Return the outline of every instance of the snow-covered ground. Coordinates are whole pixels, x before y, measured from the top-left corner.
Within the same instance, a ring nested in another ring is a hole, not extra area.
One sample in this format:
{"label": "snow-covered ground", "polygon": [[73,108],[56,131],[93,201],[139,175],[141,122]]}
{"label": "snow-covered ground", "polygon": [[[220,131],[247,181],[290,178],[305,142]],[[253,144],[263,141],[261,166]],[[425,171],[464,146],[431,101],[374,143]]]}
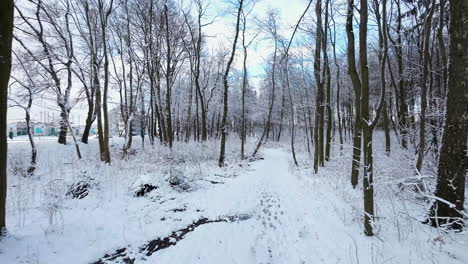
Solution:
{"label": "snow-covered ground", "polygon": [[[8,219],[9,237],[0,243],[0,263],[169,263],[361,263],[468,263],[468,237],[466,233],[447,233],[420,223],[426,209],[424,201],[416,199],[412,193],[396,189],[395,182],[412,168],[404,152],[394,149],[390,158],[376,151],[376,236],[371,238],[364,235],[362,225],[362,189],[352,189],[349,182],[349,145],[342,156],[334,146],[332,160],[315,175],[309,170],[310,158],[304,150],[304,144],[298,143],[300,168],[293,167],[287,144],[269,144],[261,153],[263,160],[239,162],[237,141],[230,142],[228,154],[229,166],[222,169],[216,167],[218,143],[178,143],[172,152],[161,146],[138,148],[135,155],[124,158],[119,157],[119,139],[114,139],[112,166],[103,165],[97,159],[97,147],[94,139],[89,146],[81,145],[85,158],[77,161],[71,145],[64,147],[48,141],[38,142],[40,159],[37,174],[30,178],[23,178],[19,169],[9,174]],[[65,195],[70,185],[85,178],[94,179],[88,196],[82,199],[73,199]],[[10,163],[19,167],[28,160],[28,144],[10,144]],[[143,197],[134,197],[135,190],[144,183],[158,187]],[[181,183],[174,187],[174,179]]]}

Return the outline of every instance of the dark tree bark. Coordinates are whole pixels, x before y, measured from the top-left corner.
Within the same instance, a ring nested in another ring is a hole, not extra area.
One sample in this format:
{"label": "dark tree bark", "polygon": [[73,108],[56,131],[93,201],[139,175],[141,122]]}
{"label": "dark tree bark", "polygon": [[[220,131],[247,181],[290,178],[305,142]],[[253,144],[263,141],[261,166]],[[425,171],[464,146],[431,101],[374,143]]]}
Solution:
{"label": "dark tree bark", "polygon": [[450,0],[450,24],[449,31],[450,39],[447,94],[446,104],[447,108],[445,117],[445,121],[439,160],[436,189],[434,194],[435,200],[429,212],[429,222],[434,226],[448,225],[448,227],[458,229],[462,228],[462,222],[465,193],[465,176],[467,165],[466,149],[468,132],[468,68],[466,63],[468,59],[468,2],[464,0]]}
{"label": "dark tree bark", "polygon": [[427,82],[429,73],[430,55],[430,49],[429,45],[431,33],[432,18],[434,13],[436,1],[432,0],[431,7],[425,21],[424,28],[424,38],[423,59],[423,68],[421,84],[421,95],[419,129],[419,141],[418,154],[416,164],[416,170],[418,174],[420,174],[425,153],[426,137],[425,138],[426,124],[427,95]]}
{"label": "dark tree bark", "polygon": [[5,220],[6,216],[7,180],[7,107],[8,85],[10,77],[11,68],[13,28],[14,6],[13,0],[4,0],[0,5],[0,239],[6,233],[6,224]]}
{"label": "dark tree bark", "polygon": [[[108,112],[107,101],[108,97],[109,75],[109,62],[108,47],[107,36],[108,20],[113,8],[113,0],[110,1],[109,5],[106,10],[103,0],[99,0],[98,3],[99,9],[99,13],[101,28],[101,36],[103,45],[104,65],[104,77],[102,105],[102,114],[101,111],[101,96],[100,89],[97,88],[96,93],[96,106],[98,113],[98,127],[99,135],[100,154],[101,160],[107,163],[111,162],[109,147],[109,127]],[[98,91],[99,89],[99,99],[98,96]]]}
{"label": "dark tree bark", "polygon": [[[367,50],[368,18],[368,5],[367,1],[361,1],[360,6],[359,44],[360,63],[361,83],[361,95],[360,99],[361,121],[363,140],[363,146],[364,172],[363,176],[364,208],[364,233],[368,236],[374,236],[373,226],[374,216],[374,196],[373,173],[373,146],[372,141],[373,135],[373,131],[379,119],[380,114],[385,103],[385,78],[382,79],[381,95],[375,118],[372,121],[369,111],[369,74]],[[382,15],[382,25],[386,25],[386,0],[383,0]],[[380,9],[378,0],[374,0],[377,21],[380,23]],[[382,51],[381,72],[385,72],[385,53]],[[382,29],[380,30],[380,42],[384,47],[385,43],[383,39]]]}
{"label": "dark tree bark", "polygon": [[385,103],[382,110],[382,116],[383,118],[382,123],[384,131],[385,139],[385,151],[387,155],[390,155],[391,149],[391,140],[390,136],[389,119],[387,109],[387,104]]}
{"label": "dark tree bark", "polygon": [[227,137],[227,126],[228,104],[228,76],[230,71],[231,65],[234,59],[236,48],[239,33],[240,21],[241,14],[243,6],[243,0],[239,0],[239,4],[237,12],[237,18],[235,31],[235,35],[232,49],[230,57],[223,76],[223,83],[224,87],[223,98],[223,114],[221,124],[221,142],[220,155],[218,165],[222,168],[225,164],[225,148]]}
{"label": "dark tree bark", "polygon": [[88,110],[87,117],[85,123],[85,125],[81,139],[82,142],[86,144],[88,143],[88,141],[90,133],[91,128],[96,116],[95,114],[94,107],[94,98],[91,98],[90,102],[89,100],[88,103]]}
{"label": "dark tree bark", "polygon": [[[316,84],[315,116],[314,137],[314,141],[315,145],[314,150],[314,172],[317,173],[318,171],[318,166],[323,167],[324,163],[324,140],[323,136],[324,110],[324,84],[325,74],[321,75],[322,68],[321,55],[322,45],[326,44],[323,40],[324,36],[323,37],[322,16],[321,17],[322,11],[321,4],[322,6],[322,0],[317,0],[315,11],[317,23],[316,30],[316,42],[314,60],[314,73]],[[327,72],[325,69],[326,65],[324,65],[323,73]],[[322,57],[326,58],[326,53],[324,53]]]}
{"label": "dark tree bark", "polygon": [[243,60],[243,69],[242,90],[241,123],[241,134],[240,132],[241,140],[241,160],[245,160],[245,153],[246,131],[246,112],[245,99],[247,88],[247,78],[248,74],[247,69],[248,43],[246,43],[246,36],[245,36],[247,20],[246,15],[242,11],[242,20],[243,24],[242,31],[242,44],[244,57]]}
{"label": "dark tree bark", "polygon": [[437,41],[439,52],[441,56],[442,70],[442,76],[441,76],[443,81],[442,85],[441,90],[445,92],[446,90],[448,74],[447,67],[448,60],[447,58],[446,49],[444,41],[443,32],[445,16],[445,8],[446,0],[440,0],[439,7],[439,22],[437,32]]}
{"label": "dark tree bark", "polygon": [[[95,107],[95,99],[96,87],[100,86],[99,74],[99,70],[101,66],[98,60],[98,47],[96,40],[99,25],[96,21],[91,19],[92,16],[89,1],[83,1],[80,3],[82,6],[82,11],[87,32],[84,28],[79,29],[81,37],[83,38],[88,45],[90,56],[90,72],[89,77],[87,77],[82,67],[78,67],[79,73],[75,73],[83,85],[88,105],[88,111],[82,136],[81,141],[86,144],[88,143],[89,136],[92,124],[94,123],[97,113]],[[75,10],[75,20],[78,16],[82,16]],[[79,60],[75,57],[75,63],[78,63]],[[87,83],[89,78],[89,84]]]}
{"label": "dark tree bark", "polygon": [[30,165],[27,171],[28,174],[33,174],[36,168],[37,152],[36,146],[33,138],[32,129],[30,123],[31,118],[30,115],[29,110],[31,106],[32,100],[33,99],[30,99],[28,105],[28,109],[26,112],[25,117],[27,130],[28,132],[28,136],[31,147],[31,160]]}
{"label": "dark tree bark", "polygon": [[355,95],[355,121],[353,133],[353,154],[352,158],[351,179],[351,183],[354,189],[357,186],[359,173],[361,154],[361,106],[359,101],[361,97],[361,81],[358,74],[356,67],[355,48],[355,44],[353,26],[354,0],[349,0],[348,2],[347,17],[346,28],[348,43],[347,49],[348,69],[348,73],[350,76]]}
{"label": "dark tree bark", "polygon": [[283,85],[282,90],[281,105],[280,116],[278,132],[276,136],[276,141],[278,141],[279,143],[282,134],[283,126],[284,114],[286,99],[286,92]]}
{"label": "dark tree bark", "polygon": [[324,78],[325,84],[325,98],[326,102],[325,105],[327,116],[327,123],[325,135],[325,149],[324,160],[329,162],[330,158],[331,144],[332,139],[333,117],[331,99],[331,74],[328,56],[328,49],[327,51],[328,43],[329,16],[329,8],[330,0],[325,0],[325,13],[323,29],[324,32],[322,38],[323,38],[323,42],[322,46],[324,59],[324,76],[327,76]]}
{"label": "dark tree bark", "polygon": [[291,138],[290,140],[292,156],[295,166],[298,166],[298,162],[296,157],[295,148],[295,118],[294,103],[291,91],[291,87],[289,78],[289,74],[288,61],[289,57],[287,53],[284,68],[284,72],[286,80],[286,85],[287,87],[289,100],[291,109],[290,110],[291,133]]}
{"label": "dark tree bark", "polygon": [[363,179],[364,201],[364,233],[368,236],[374,236],[372,223],[374,219],[374,208],[373,195],[374,191],[373,184],[372,136],[372,130],[369,124],[370,120],[369,111],[369,75],[367,51],[367,34],[368,12],[368,5],[367,1],[360,1],[360,14],[359,37],[359,53],[360,63],[361,85],[361,90],[360,105],[362,124],[363,146],[364,172]]}
{"label": "dark tree bark", "polygon": [[405,150],[408,146],[408,113],[407,94],[404,76],[403,74],[404,70],[403,57],[402,28],[402,21],[403,17],[401,11],[401,7],[400,0],[396,0],[397,5],[396,32],[397,35],[395,40],[392,39],[389,31],[387,27],[387,35],[393,46],[395,51],[397,61],[398,69],[398,103],[399,107],[398,111],[399,117],[399,122],[401,133],[401,145]]}
{"label": "dark tree bark", "polygon": [[166,91],[165,99],[166,107],[166,131],[167,141],[169,148],[172,148],[173,142],[173,136],[172,115],[172,110],[171,106],[172,98],[172,91],[173,73],[174,69],[171,67],[171,63],[172,59],[171,54],[170,32],[169,25],[168,10],[167,1],[164,6],[165,30],[166,50],[167,48],[166,59]]}
{"label": "dark tree bark", "polygon": [[[197,103],[197,107],[199,106],[201,111],[201,140],[206,142],[207,138],[207,112],[205,98],[201,85],[200,74],[201,76],[201,69],[202,45],[203,39],[202,28],[207,26],[202,23],[202,19],[205,15],[207,6],[204,6],[201,0],[194,0],[197,12],[196,19],[196,30],[193,30],[191,24],[188,19],[189,15],[185,13],[184,14],[185,21],[189,31],[191,39],[190,42],[191,49],[193,50],[193,54],[191,54],[191,63],[190,67],[194,82],[196,90]],[[196,112],[197,119],[196,120],[196,138],[199,139],[199,134],[198,109]],[[200,104],[198,105],[198,100],[200,100]]]}
{"label": "dark tree bark", "polygon": [[[382,0],[383,6],[383,11],[381,16],[380,11],[380,3],[376,0],[374,0],[374,8],[378,27],[379,43],[379,51],[378,55],[380,72],[380,83],[382,91],[386,91],[386,64],[388,53],[388,41],[386,31],[387,24],[386,11],[386,0]],[[384,99],[382,108],[383,116],[382,125],[384,130],[385,138],[385,150],[387,155],[389,155],[391,146],[390,138],[389,123],[386,100]]]}

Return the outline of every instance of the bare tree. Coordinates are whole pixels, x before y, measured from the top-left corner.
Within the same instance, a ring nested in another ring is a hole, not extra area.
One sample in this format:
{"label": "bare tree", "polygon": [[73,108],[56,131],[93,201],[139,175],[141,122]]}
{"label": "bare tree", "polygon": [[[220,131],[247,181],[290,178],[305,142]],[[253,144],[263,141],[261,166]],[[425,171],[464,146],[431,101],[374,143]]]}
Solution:
{"label": "bare tree", "polygon": [[78,56],[74,53],[74,63],[78,69],[73,69],[75,74],[82,84],[88,107],[88,112],[86,117],[85,126],[82,135],[81,141],[87,145],[92,124],[93,124],[97,116],[97,110],[95,106],[95,99],[96,89],[100,87],[100,82],[99,73],[102,66],[102,59],[99,55],[99,50],[102,46],[101,39],[98,7],[90,4],[90,0],[81,0],[72,5],[74,24],[78,32],[80,37],[84,43],[84,49],[89,57],[89,59],[78,58]]}
{"label": "bare tree", "polygon": [[419,175],[421,172],[422,164],[425,153],[426,139],[425,135],[426,131],[426,120],[427,98],[427,86],[429,70],[430,56],[430,45],[429,45],[432,28],[432,18],[434,13],[436,2],[435,0],[431,0],[431,7],[425,19],[424,26],[424,37],[423,64],[423,68],[421,84],[421,98],[419,128],[419,141],[418,154],[416,164],[416,171]]}
{"label": "bare tree", "polygon": [[209,6],[209,3],[205,3],[201,0],[195,0],[194,2],[196,9],[195,27],[194,29],[189,21],[189,15],[186,13],[184,13],[184,17],[190,36],[190,42],[191,50],[193,50],[193,54],[190,55],[191,63],[191,72],[194,77],[194,82],[196,90],[198,100],[200,100],[201,120],[201,140],[206,142],[207,138],[207,114],[205,94],[203,92],[201,81],[201,71],[202,49],[203,42],[205,37],[202,31],[204,27],[205,27],[213,23],[213,20],[205,23],[202,20],[206,17],[206,12]]}
{"label": "bare tree", "polygon": [[343,140],[342,119],[340,105],[340,100],[341,78],[341,68],[339,63],[338,62],[336,50],[336,34],[337,32],[336,27],[336,23],[334,15],[333,8],[331,8],[331,12],[330,16],[331,20],[333,23],[333,30],[330,29],[330,36],[333,32],[333,38],[332,36],[330,40],[333,50],[333,57],[336,70],[336,75],[335,79],[337,91],[336,92],[336,108],[338,123],[339,138],[340,146],[340,152],[342,155],[343,147]]}
{"label": "bare tree", "polygon": [[[28,0],[34,8],[34,19],[24,14],[22,8],[15,6],[16,9],[22,21],[22,26],[16,27],[18,31],[26,35],[30,36],[40,44],[41,50],[43,56],[39,56],[27,45],[22,37],[15,34],[14,38],[20,45],[41,67],[50,77],[52,80],[51,88],[56,97],[56,101],[60,109],[60,114],[61,118],[58,142],[61,144],[66,144],[66,137],[68,129],[72,131],[69,119],[70,111],[72,107],[70,96],[73,82],[73,72],[72,68],[74,53],[74,48],[71,25],[71,9],[70,0],[64,1],[55,6],[53,3],[45,4],[40,0],[36,2]],[[71,133],[78,158],[81,158],[81,153],[74,134]],[[54,48],[55,42],[49,41],[46,33],[50,30],[52,32],[53,38],[61,49]],[[62,75],[61,70],[56,64],[62,65],[65,69],[65,73]],[[63,18],[57,15],[60,11],[64,13]],[[65,74],[65,82],[60,81]]]}
{"label": "bare tree", "polygon": [[[318,167],[324,167],[324,141],[323,137],[324,111],[324,81],[326,70],[322,69],[322,58],[321,54],[322,50],[326,50],[326,47],[322,48],[325,43],[323,34],[322,19],[322,0],[317,1],[315,10],[316,18],[315,52],[314,59],[314,74],[316,85],[315,114],[314,137],[314,141],[315,145],[314,150],[314,172],[318,173]],[[324,52],[323,57],[327,57],[326,52]],[[324,62],[324,68],[326,68],[326,66]]]}
{"label": "bare tree", "polygon": [[7,179],[7,139],[6,135],[7,131],[7,107],[8,85],[10,77],[11,65],[11,61],[13,29],[14,9],[14,0],[5,0],[0,5],[0,134],[1,132],[0,139],[0,239],[6,234],[6,224],[5,220],[6,216]]}
{"label": "bare tree", "polygon": [[185,51],[182,39],[185,38],[186,32],[180,17],[176,12],[174,8],[169,8],[171,1],[165,0],[163,12],[163,40],[165,56],[164,57],[165,61],[161,65],[161,69],[164,76],[166,89],[165,94],[165,120],[166,126],[165,130],[166,136],[166,142],[170,148],[172,148],[174,137],[174,133],[172,117],[173,114],[172,109],[172,89],[177,76],[178,70],[180,70],[180,65],[185,55]]}
{"label": "bare tree", "polygon": [[113,0],[105,1],[107,0],[98,0],[98,9],[101,32],[101,39],[104,61],[104,78],[103,82],[102,95],[101,94],[101,87],[98,83],[98,71],[99,67],[94,62],[94,74],[96,82],[96,96],[95,94],[97,117],[98,136],[101,161],[107,163],[111,162],[109,147],[109,130],[108,107],[107,105],[109,84],[109,62],[108,41],[107,34],[109,18],[113,10]]}
{"label": "bare tree", "polygon": [[261,146],[264,140],[268,138],[268,135],[271,127],[271,123],[274,105],[275,100],[276,84],[276,79],[277,71],[276,73],[277,63],[277,59],[278,47],[280,39],[278,31],[278,27],[277,20],[278,13],[276,13],[272,10],[269,10],[266,20],[263,24],[263,26],[274,42],[273,60],[271,66],[270,74],[271,82],[271,90],[269,94],[269,99],[270,99],[267,117],[265,125],[263,131],[254,151],[251,157],[255,157]]}
{"label": "bare tree", "polygon": [[243,160],[245,157],[246,128],[246,105],[245,105],[248,81],[248,72],[247,65],[248,49],[258,35],[256,34],[249,40],[246,39],[247,22],[247,18],[249,14],[253,9],[253,5],[249,12],[245,12],[242,9],[242,40],[243,56],[244,54],[243,61],[243,68],[242,91],[242,95],[241,126],[241,159]]}
{"label": "bare tree", "polygon": [[361,106],[359,100],[361,97],[361,81],[358,74],[356,67],[355,47],[355,43],[353,25],[354,4],[354,0],[349,0],[348,3],[346,25],[346,30],[348,42],[347,49],[348,69],[348,73],[350,77],[352,84],[354,92],[355,98],[355,121],[353,135],[353,154],[352,158],[351,179],[351,183],[354,188],[358,185],[358,180],[361,156],[361,138],[362,134],[361,127]]}
{"label": "bare tree", "polygon": [[[23,54],[18,55],[15,51],[14,53],[20,69],[16,69],[16,72],[20,72],[26,78],[11,76],[14,81],[11,85],[18,84],[22,88],[16,96],[11,95],[7,98],[11,101],[11,107],[18,107],[24,110],[27,133],[31,148],[31,159],[29,168],[27,169],[27,173],[31,175],[33,174],[36,168],[37,160],[37,150],[33,135],[31,124],[31,109],[34,99],[48,87],[36,82],[37,78],[38,67],[31,62],[26,60],[26,56]],[[32,76],[33,73],[37,76]]]}
{"label": "bare tree", "polygon": [[468,61],[468,38],[466,32],[468,32],[468,4],[466,1],[454,0],[450,1],[450,47],[446,107],[447,107],[438,168],[436,189],[433,196],[434,201],[429,212],[429,222],[434,226],[445,226],[451,228],[459,229],[463,228],[463,218],[467,215],[463,212],[465,197],[465,177],[468,164],[466,154],[468,123],[468,106],[467,102],[468,94],[468,71],[466,65],[466,61]]}
{"label": "bare tree", "polygon": [[221,124],[221,142],[220,155],[218,165],[222,168],[225,164],[225,151],[227,136],[227,126],[228,104],[228,77],[232,63],[234,59],[239,33],[240,27],[240,22],[241,14],[243,7],[244,0],[238,0],[237,16],[236,20],[235,35],[232,48],[230,57],[227,64],[223,77],[223,84],[224,88],[223,97],[223,114]]}

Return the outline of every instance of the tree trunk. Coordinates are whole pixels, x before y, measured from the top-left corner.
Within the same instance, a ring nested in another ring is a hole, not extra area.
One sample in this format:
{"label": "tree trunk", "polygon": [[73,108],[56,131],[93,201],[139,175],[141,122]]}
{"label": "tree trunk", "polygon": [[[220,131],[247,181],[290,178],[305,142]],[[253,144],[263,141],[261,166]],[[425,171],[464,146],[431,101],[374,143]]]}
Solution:
{"label": "tree trunk", "polygon": [[434,195],[436,197],[429,213],[429,221],[434,226],[448,225],[449,228],[461,229],[463,226],[462,220],[463,216],[465,193],[465,174],[468,162],[467,163],[466,150],[468,125],[468,69],[465,64],[468,60],[468,39],[467,35],[468,29],[468,2],[464,0],[450,0],[450,49],[449,59],[448,78],[445,121],[439,160],[436,189]]}
{"label": "tree trunk", "polygon": [[[68,115],[69,112],[67,108],[61,101],[61,99],[58,99],[59,103],[58,104],[61,110],[60,115],[61,119],[59,123],[60,124],[60,128],[59,132],[58,141],[59,144],[66,144],[66,139],[68,127],[67,125]],[[63,96],[57,96],[60,98]]]}
{"label": "tree trunk", "polygon": [[[397,21],[396,31],[397,37],[396,42],[392,41],[393,46],[395,50],[397,60],[398,68],[398,79],[399,101],[399,121],[401,132],[401,144],[404,149],[407,149],[408,145],[408,105],[406,101],[407,95],[406,87],[403,72],[404,72],[403,59],[403,49],[401,33],[403,15],[402,17],[401,10],[400,0],[397,0],[397,16],[396,23]],[[389,38],[391,40],[389,31],[387,27],[387,35]]]}
{"label": "tree trunk", "polygon": [[88,140],[90,132],[91,127],[95,119],[94,104],[94,103],[91,98],[91,101],[88,101],[88,111],[86,120],[85,124],[85,128],[84,128],[81,140],[83,143],[88,144]]}
{"label": "tree trunk", "polygon": [[435,6],[435,0],[432,0],[431,8],[428,15],[427,15],[424,27],[424,40],[423,63],[423,70],[421,84],[421,105],[419,125],[419,141],[418,154],[416,164],[416,171],[419,175],[421,172],[422,164],[425,153],[425,145],[426,136],[425,138],[427,98],[427,82],[429,71],[430,55],[429,46],[431,31],[432,17],[434,12]]}
{"label": "tree trunk", "polygon": [[243,63],[243,73],[242,90],[241,123],[241,160],[245,160],[245,152],[246,132],[246,115],[245,98],[247,86],[247,55],[248,57],[247,47],[245,41],[245,33],[246,21],[245,16],[244,14],[243,19],[243,21],[242,42],[244,54]]}
{"label": "tree trunk", "polygon": [[26,108],[26,113],[25,117],[27,130],[29,140],[31,147],[31,160],[30,165],[27,171],[28,174],[32,175],[34,172],[36,168],[37,151],[36,146],[34,141],[32,129],[30,125],[30,108],[32,104],[32,100],[30,97],[30,103],[27,109]]}
{"label": "tree trunk", "polygon": [[369,111],[369,77],[367,53],[367,34],[368,12],[368,6],[367,1],[361,1],[360,6],[359,44],[360,69],[361,77],[361,91],[360,104],[362,124],[363,138],[364,174],[363,177],[364,203],[364,231],[367,236],[373,236],[373,228],[372,224],[374,219],[374,208],[373,195],[374,191],[373,184],[372,136],[372,129],[369,124],[370,120]]}
{"label": "tree trunk", "polygon": [[387,24],[386,11],[386,6],[387,0],[382,0],[383,8],[384,9],[380,15],[380,3],[376,0],[374,0],[374,9],[376,13],[376,18],[378,27],[379,43],[379,50],[378,54],[380,74],[380,82],[382,94],[383,101],[382,102],[382,109],[378,109],[377,115],[375,121],[377,124],[380,111],[384,112],[383,113],[383,118],[382,123],[385,135],[385,150],[387,155],[391,154],[390,153],[390,136],[388,116],[387,107],[385,98],[386,84],[386,64],[388,52],[388,41],[386,31]]}
{"label": "tree trunk", "polygon": [[331,18],[333,23],[333,38],[331,39],[331,43],[333,48],[334,64],[335,62],[336,72],[336,85],[337,89],[336,94],[336,109],[338,121],[339,143],[340,141],[340,155],[342,155],[343,149],[343,134],[344,118],[342,118],[340,106],[340,91],[341,87],[340,72],[340,66],[337,60],[336,51],[336,23],[332,14]]}
{"label": "tree trunk", "polygon": [[352,158],[351,179],[351,183],[354,189],[357,186],[359,173],[361,154],[361,106],[359,101],[361,97],[361,82],[356,68],[355,49],[353,26],[354,0],[348,0],[347,19],[346,28],[348,43],[347,49],[348,65],[348,72],[350,76],[355,94],[355,120],[353,138],[353,153]]}
{"label": "tree trunk", "polygon": [[[323,42],[322,29],[322,17],[321,19],[322,10],[321,8],[322,0],[317,0],[315,11],[317,23],[316,30],[316,44],[314,58],[314,73],[316,84],[315,116],[314,139],[315,146],[314,149],[314,172],[318,174],[318,167],[323,165],[324,152],[323,151],[324,144],[323,135],[324,106],[323,97],[324,99],[323,92],[323,76],[321,76],[321,53]],[[324,57],[327,55],[323,53]]]}
{"label": "tree trunk", "polygon": [[14,0],[4,0],[0,6],[0,240],[6,232],[6,224],[5,220],[6,216],[7,179],[7,108],[8,86],[11,69],[11,58],[12,44],[13,28],[14,6]]}
{"label": "tree trunk", "polygon": [[283,86],[282,97],[281,109],[280,116],[279,127],[278,132],[275,140],[279,142],[280,140],[283,128],[284,113],[285,105],[285,90]]}
{"label": "tree trunk", "polygon": [[111,162],[110,156],[109,145],[109,124],[108,115],[107,100],[108,96],[109,76],[109,58],[108,54],[107,31],[107,25],[109,16],[112,11],[113,1],[111,1],[110,5],[107,10],[108,11],[104,10],[104,2],[99,1],[100,20],[101,30],[101,35],[103,48],[104,64],[104,83],[103,87],[102,110],[101,114],[101,93],[98,99],[97,93],[99,88],[96,89],[96,108],[98,112],[98,129],[101,133],[99,142],[100,144],[101,160],[107,163]]}
{"label": "tree trunk", "polygon": [[167,50],[166,59],[166,94],[165,98],[166,108],[166,125],[167,141],[169,148],[172,148],[173,142],[173,138],[172,115],[171,103],[172,99],[171,96],[172,90],[172,86],[173,70],[171,66],[171,48],[169,28],[168,10],[167,1],[164,7],[164,12],[166,33],[166,46]]}
{"label": "tree trunk", "polygon": [[[295,122],[294,118],[295,118],[294,104],[291,92],[291,90],[289,78],[288,57],[286,58],[285,67],[286,83],[287,87],[289,100],[291,107],[290,114],[291,112],[290,120],[291,118],[291,138],[290,140],[292,156],[295,166],[298,166],[298,162],[296,156],[294,143],[295,137]],[[285,55],[288,56],[288,54]]]}
{"label": "tree trunk", "polygon": [[225,164],[225,148],[227,137],[227,126],[228,104],[228,77],[231,65],[234,59],[239,32],[240,18],[243,6],[243,0],[239,0],[239,6],[237,12],[237,19],[236,23],[235,36],[232,49],[230,58],[227,65],[223,78],[224,91],[223,96],[223,114],[221,126],[221,140],[220,155],[218,165],[222,168]]}
{"label": "tree trunk", "polygon": [[101,89],[100,87],[96,87],[95,96],[95,104],[97,116],[97,128],[99,147],[100,153],[100,157],[101,161],[106,161],[105,151],[104,146],[105,148],[104,140],[104,136],[102,118],[102,112],[101,101],[102,103],[101,94]]}
{"label": "tree trunk", "polygon": [[383,110],[383,118],[382,122],[385,136],[385,151],[387,155],[390,155],[391,149],[390,128],[389,130],[389,120],[386,103],[383,107],[382,112]]}
{"label": "tree trunk", "polygon": [[[325,0],[325,15],[323,28],[324,32],[323,37],[323,42],[322,46],[324,59],[324,69],[326,78],[324,78],[325,84],[325,96],[326,104],[325,102],[326,107],[327,117],[327,125],[325,135],[325,149],[324,160],[329,162],[330,156],[332,136],[333,118],[331,102],[331,75],[327,49],[328,43],[328,36],[329,14],[329,6],[330,0]],[[323,115],[322,119],[324,119],[324,112]]]}

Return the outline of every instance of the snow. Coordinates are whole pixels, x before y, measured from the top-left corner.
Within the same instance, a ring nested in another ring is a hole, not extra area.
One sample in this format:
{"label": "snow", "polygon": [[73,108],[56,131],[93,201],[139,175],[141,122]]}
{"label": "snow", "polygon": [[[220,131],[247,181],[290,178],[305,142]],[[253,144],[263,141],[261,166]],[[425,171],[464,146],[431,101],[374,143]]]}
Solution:
{"label": "snow", "polygon": [[[110,167],[96,160],[97,147],[96,140],[91,140],[90,145],[80,145],[85,158],[77,161],[72,145],[62,146],[48,140],[38,141],[39,159],[37,174],[29,179],[10,173],[7,222],[10,235],[0,243],[0,263],[92,263],[120,248],[125,248],[126,255],[135,259],[135,263],[451,263],[468,263],[468,239],[465,233],[446,233],[417,222],[427,208],[417,204],[409,193],[396,193],[392,183],[412,166],[403,153],[392,149],[392,158],[376,152],[376,237],[367,237],[363,234],[362,219],[362,189],[353,189],[348,181],[350,161],[348,157],[351,146],[347,145],[344,154],[340,157],[338,147],[334,147],[332,160],[316,174],[312,174],[309,157],[303,150],[298,156],[301,167],[293,167],[287,144],[268,144],[261,153],[263,160],[244,162],[238,161],[238,140],[229,141],[227,155],[231,165],[226,168],[215,167],[219,142],[197,143],[176,143],[172,153],[162,146],[139,148],[135,156],[119,159],[118,149],[123,141],[113,138],[113,158]],[[176,244],[147,256],[139,252],[140,247],[152,240],[168,236],[202,218],[213,220],[231,216],[238,216],[234,221],[206,223],[190,230],[181,240],[168,239]],[[99,187],[91,190],[89,195],[82,200],[65,197],[68,186],[84,172],[95,179]],[[170,171],[177,171],[192,187],[187,191],[182,191],[169,185]],[[14,158],[27,160],[27,144],[18,140],[9,146]],[[131,190],[135,185],[149,183],[159,187],[144,197],[133,197]],[[135,139],[134,147],[140,142]]]}

